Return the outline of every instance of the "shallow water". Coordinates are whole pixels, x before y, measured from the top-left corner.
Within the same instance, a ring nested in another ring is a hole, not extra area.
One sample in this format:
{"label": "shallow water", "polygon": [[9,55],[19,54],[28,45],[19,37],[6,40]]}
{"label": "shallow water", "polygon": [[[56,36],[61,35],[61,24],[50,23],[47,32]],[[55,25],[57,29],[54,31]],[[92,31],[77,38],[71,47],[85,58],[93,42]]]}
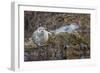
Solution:
{"label": "shallow water", "polygon": [[75,23],[73,23],[69,25],[60,26],[62,27],[55,29],[57,30],[50,31],[53,32],[59,33],[62,32],[66,32],[70,33],[79,28],[79,25]]}

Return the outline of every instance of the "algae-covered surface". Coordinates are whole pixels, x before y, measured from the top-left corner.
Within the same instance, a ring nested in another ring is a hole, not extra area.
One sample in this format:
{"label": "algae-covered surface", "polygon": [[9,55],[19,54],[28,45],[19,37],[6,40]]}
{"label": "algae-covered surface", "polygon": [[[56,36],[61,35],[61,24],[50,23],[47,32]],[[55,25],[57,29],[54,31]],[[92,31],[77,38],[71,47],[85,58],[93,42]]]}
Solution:
{"label": "algae-covered surface", "polygon": [[[86,59],[90,58],[90,26],[90,14],[76,13],[65,13],[49,12],[44,12],[28,11],[24,11],[24,61],[36,61],[53,60],[59,60],[82,59]],[[37,46],[32,40],[32,36],[35,30],[37,30],[38,26],[39,28],[40,26],[44,27],[46,31],[50,32],[52,33],[48,35],[50,36],[49,37],[47,42],[42,46]],[[73,27],[67,27],[67,29],[65,32],[61,32],[57,33],[56,31],[53,30],[56,30],[62,27],[66,26],[70,26],[71,24],[75,25],[73,24],[80,26],[76,29],[73,29]],[[68,30],[74,30],[70,32]],[[55,31],[53,32],[50,31]]]}

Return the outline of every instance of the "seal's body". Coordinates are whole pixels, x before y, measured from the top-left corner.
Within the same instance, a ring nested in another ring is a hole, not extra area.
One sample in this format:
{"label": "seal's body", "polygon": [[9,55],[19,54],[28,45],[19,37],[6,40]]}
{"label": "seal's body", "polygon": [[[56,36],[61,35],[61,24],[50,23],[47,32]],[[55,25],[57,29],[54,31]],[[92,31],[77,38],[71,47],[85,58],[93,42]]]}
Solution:
{"label": "seal's body", "polygon": [[34,33],[33,31],[32,39],[34,43],[38,46],[42,46],[48,41],[49,35],[48,36],[49,32],[47,31],[46,31],[44,27],[39,27]]}

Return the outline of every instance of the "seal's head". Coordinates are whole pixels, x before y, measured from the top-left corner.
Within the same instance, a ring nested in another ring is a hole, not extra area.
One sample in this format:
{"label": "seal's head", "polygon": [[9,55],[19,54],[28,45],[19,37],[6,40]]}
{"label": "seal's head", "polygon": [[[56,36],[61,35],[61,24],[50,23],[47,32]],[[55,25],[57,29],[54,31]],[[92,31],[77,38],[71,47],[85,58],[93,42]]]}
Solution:
{"label": "seal's head", "polygon": [[38,33],[41,33],[45,31],[45,28],[44,27],[40,27],[37,29]]}

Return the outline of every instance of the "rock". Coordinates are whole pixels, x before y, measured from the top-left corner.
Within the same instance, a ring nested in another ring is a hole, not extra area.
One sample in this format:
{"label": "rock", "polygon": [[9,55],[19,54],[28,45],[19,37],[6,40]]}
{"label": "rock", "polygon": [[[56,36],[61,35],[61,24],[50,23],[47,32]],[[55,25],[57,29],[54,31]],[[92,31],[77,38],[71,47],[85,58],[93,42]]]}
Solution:
{"label": "rock", "polygon": [[27,49],[28,48],[37,48],[36,44],[33,43],[32,38],[28,38],[30,39],[24,43],[24,47]]}
{"label": "rock", "polygon": [[30,54],[28,52],[24,52],[24,61],[29,61],[30,59]]}

